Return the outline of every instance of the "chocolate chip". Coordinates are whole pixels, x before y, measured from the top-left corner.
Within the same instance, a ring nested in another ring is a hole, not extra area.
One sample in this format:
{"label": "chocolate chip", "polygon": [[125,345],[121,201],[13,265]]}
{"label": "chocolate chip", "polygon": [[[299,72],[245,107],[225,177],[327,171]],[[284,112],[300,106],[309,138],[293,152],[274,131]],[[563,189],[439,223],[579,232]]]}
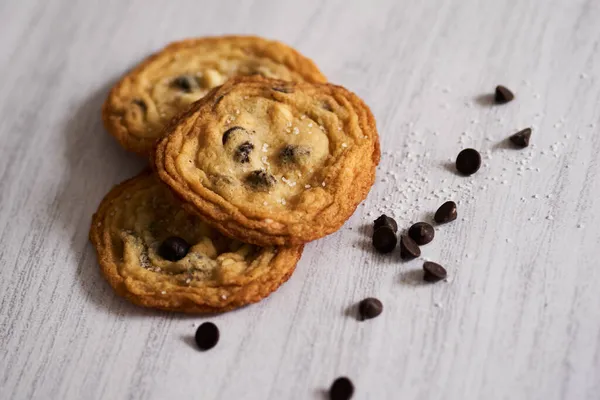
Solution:
{"label": "chocolate chip", "polygon": [[234,134],[243,132],[247,132],[245,128],[239,126],[235,126],[230,128],[226,131],[225,132],[222,137],[222,142],[224,146],[230,139],[231,139]]}
{"label": "chocolate chip", "polygon": [[245,143],[240,144],[236,150],[234,157],[235,161],[242,163],[246,163],[249,162],[249,156],[253,149],[254,149],[254,145],[252,143],[248,142],[243,142]]}
{"label": "chocolate chip", "polygon": [[147,104],[141,99],[135,99],[131,102],[134,104],[140,107],[144,113],[145,112],[147,111]]}
{"label": "chocolate chip", "polygon": [[218,343],[220,335],[218,327],[214,323],[210,322],[205,322],[200,325],[197,329],[195,336],[195,340],[199,349],[204,351],[212,348]]}
{"label": "chocolate chip", "polygon": [[372,242],[376,250],[380,253],[388,253],[394,250],[396,246],[397,242],[397,237],[395,232],[390,226],[384,226],[379,228],[373,233]]}
{"label": "chocolate chip", "polygon": [[447,271],[440,265],[436,263],[427,261],[423,266],[424,273],[423,278],[426,282],[430,282],[432,283],[437,282],[441,280],[446,279],[447,275]]}
{"label": "chocolate chip", "polygon": [[381,301],[375,298],[364,298],[359,304],[359,313],[362,320],[370,319],[374,318],[378,316],[382,313],[383,309],[383,305],[382,305]]}
{"label": "chocolate chip", "polygon": [[384,214],[383,214],[374,221],[374,230],[376,230],[380,228],[380,227],[387,226],[391,228],[394,232],[397,232],[398,228],[397,223],[394,219]]}
{"label": "chocolate chip", "polygon": [[278,85],[279,86],[272,87],[272,90],[283,93],[288,93],[286,94],[292,93],[294,92],[294,88],[292,86]]}
{"label": "chocolate chip", "polygon": [[329,396],[330,400],[350,400],[354,392],[354,386],[350,379],[346,377],[340,377],[335,380],[330,388],[329,392]]}
{"label": "chocolate chip", "polygon": [[514,94],[507,88],[501,85],[500,85],[496,87],[495,94],[495,99],[496,103],[501,104],[507,103],[513,100],[514,98]]}
{"label": "chocolate chip", "polygon": [[190,246],[185,240],[181,238],[176,236],[172,236],[165,239],[158,249],[158,252],[161,257],[170,261],[177,261],[185,257],[189,251]]}
{"label": "chocolate chip", "polygon": [[424,245],[429,243],[433,240],[435,232],[433,227],[429,224],[424,222],[419,222],[414,224],[409,228],[408,233],[409,237],[413,239],[418,245]]}
{"label": "chocolate chip", "polygon": [[481,163],[481,155],[477,150],[470,148],[461,151],[458,155],[456,161],[456,167],[459,172],[464,175],[472,175],[480,169]]}
{"label": "chocolate chip", "polygon": [[439,207],[434,216],[434,220],[438,223],[442,224],[443,223],[451,222],[457,218],[457,208],[456,204],[452,201],[447,201]]}
{"label": "chocolate chip", "polygon": [[418,257],[421,255],[421,251],[419,247],[416,242],[407,235],[403,235],[400,240],[400,254],[402,259],[407,260],[413,259]]}
{"label": "chocolate chip", "polygon": [[194,89],[198,88],[198,82],[196,77],[188,75],[183,75],[178,77],[173,80],[172,85],[181,90],[187,93],[191,93]]}
{"label": "chocolate chip", "polygon": [[524,148],[528,146],[532,132],[532,128],[526,128],[514,134],[509,138],[512,143],[516,146],[520,148]]}
{"label": "chocolate chip", "polygon": [[296,163],[306,156],[310,155],[310,149],[306,147],[302,146],[292,145],[286,145],[280,152],[279,157],[283,163]]}
{"label": "chocolate chip", "polygon": [[252,187],[257,190],[266,190],[274,185],[276,181],[275,177],[269,173],[263,170],[256,170],[249,173],[246,177],[246,182]]}
{"label": "chocolate chip", "polygon": [[333,108],[329,102],[324,101],[321,103],[321,107],[325,110],[331,112],[333,111]]}
{"label": "chocolate chip", "polygon": [[225,96],[225,94],[220,94],[222,95],[217,96],[215,100],[214,99],[213,108],[214,110]]}

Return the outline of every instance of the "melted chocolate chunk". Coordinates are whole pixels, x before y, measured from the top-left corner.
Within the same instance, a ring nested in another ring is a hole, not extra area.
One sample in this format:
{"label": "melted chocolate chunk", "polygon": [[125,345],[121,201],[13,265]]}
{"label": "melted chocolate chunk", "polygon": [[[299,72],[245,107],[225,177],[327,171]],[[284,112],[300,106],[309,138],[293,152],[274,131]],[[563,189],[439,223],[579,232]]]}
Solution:
{"label": "melted chocolate chunk", "polygon": [[276,181],[275,177],[269,173],[263,170],[256,170],[249,173],[246,177],[246,181],[253,189],[258,190],[267,190],[275,185]]}
{"label": "melted chocolate chunk", "polygon": [[163,241],[158,250],[159,255],[164,258],[170,261],[177,261],[185,257],[189,251],[191,247],[185,240],[177,236],[173,236],[168,238]]}
{"label": "melted chocolate chunk", "polygon": [[280,152],[280,158],[283,163],[296,163],[300,161],[304,157],[310,155],[310,149],[306,147],[294,145],[286,145]]}
{"label": "melted chocolate chunk", "polygon": [[188,75],[183,75],[174,79],[172,83],[175,87],[187,93],[191,93],[191,92],[199,87],[198,82],[196,77]]}
{"label": "melted chocolate chunk", "polygon": [[321,107],[325,110],[331,112],[333,111],[333,108],[329,102],[325,101],[324,100],[321,104]]}
{"label": "melted chocolate chunk", "polygon": [[224,145],[231,139],[234,134],[244,132],[248,132],[243,128],[239,126],[235,126],[231,128],[230,128],[223,134],[222,141],[223,145]]}
{"label": "melted chocolate chunk", "polygon": [[254,145],[250,142],[246,141],[237,147],[234,157],[234,160],[240,163],[246,163],[250,160],[249,156],[253,149],[254,149]]}
{"label": "melted chocolate chunk", "polygon": [[147,106],[145,102],[141,99],[135,99],[131,102],[141,108],[143,112],[146,112],[147,110]]}
{"label": "melted chocolate chunk", "polygon": [[283,93],[288,93],[286,94],[292,93],[294,92],[294,88],[290,85],[280,85],[272,87],[272,90]]}

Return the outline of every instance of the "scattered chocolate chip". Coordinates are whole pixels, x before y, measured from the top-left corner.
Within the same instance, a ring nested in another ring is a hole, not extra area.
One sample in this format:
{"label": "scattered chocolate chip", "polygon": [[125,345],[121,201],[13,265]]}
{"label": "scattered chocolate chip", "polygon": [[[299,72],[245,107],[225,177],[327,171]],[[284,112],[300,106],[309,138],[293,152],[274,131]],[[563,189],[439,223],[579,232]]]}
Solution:
{"label": "scattered chocolate chip", "polygon": [[172,83],[175,87],[187,93],[191,93],[195,89],[198,87],[198,83],[196,77],[187,75],[183,75],[174,79]]}
{"label": "scattered chocolate chip", "polygon": [[481,163],[481,157],[480,153],[476,149],[468,148],[461,151],[458,155],[456,161],[456,167],[459,172],[464,175],[472,175],[480,169]]}
{"label": "scattered chocolate chip", "polygon": [[269,173],[263,170],[256,170],[249,173],[246,178],[246,182],[255,189],[260,190],[266,190],[274,185],[276,181],[275,177]]}
{"label": "scattered chocolate chip", "polygon": [[419,247],[416,242],[407,235],[402,235],[400,241],[400,254],[402,259],[407,260],[413,259],[418,257],[421,255],[421,251]]}
{"label": "scattered chocolate chip", "polygon": [[172,236],[165,239],[158,249],[158,252],[161,257],[170,261],[177,261],[185,257],[189,251],[190,246],[185,240],[181,238],[176,236]]}
{"label": "scattered chocolate chip", "polygon": [[457,218],[457,208],[456,204],[452,201],[447,201],[439,207],[434,216],[434,220],[438,223],[442,224],[443,223],[451,222]]}
{"label": "scattered chocolate chip", "polygon": [[424,273],[423,278],[425,281],[433,283],[447,278],[447,271],[440,265],[436,263],[427,261],[423,266]]}
{"label": "scattered chocolate chip", "polygon": [[532,132],[532,128],[526,128],[514,134],[509,138],[512,143],[516,146],[520,148],[524,148],[528,146]]}
{"label": "scattered chocolate chip", "polygon": [[335,380],[330,388],[329,392],[329,396],[330,400],[350,400],[354,392],[354,386],[350,379],[346,377],[340,377]]}
{"label": "scattered chocolate chip", "polygon": [[380,228],[380,227],[387,226],[391,228],[394,232],[397,232],[398,228],[397,222],[392,218],[384,214],[383,214],[374,221],[374,230],[376,230]]}
{"label": "scattered chocolate chip", "polygon": [[210,322],[203,322],[197,329],[195,336],[195,340],[199,349],[204,351],[212,348],[218,343],[220,335],[218,327],[214,323]]}
{"label": "scattered chocolate chip", "polygon": [[280,158],[283,163],[294,163],[299,162],[301,158],[310,155],[310,149],[306,147],[302,146],[294,145],[286,145],[280,152]]}
{"label": "scattered chocolate chip", "polygon": [[378,316],[382,313],[383,309],[383,305],[382,305],[381,301],[375,298],[364,298],[359,304],[359,313],[362,320],[370,319],[374,318]]}
{"label": "scattered chocolate chip", "polygon": [[222,137],[222,142],[224,146],[231,138],[236,132],[248,132],[243,127],[237,126],[235,126],[230,128],[226,131],[225,132]]}
{"label": "scattered chocolate chip", "polygon": [[495,94],[495,99],[496,103],[500,104],[504,104],[509,102],[513,100],[514,99],[514,95],[511,90],[501,85],[500,85],[496,87]]}
{"label": "scattered chocolate chip", "polygon": [[288,86],[281,85],[273,87],[272,86],[272,90],[279,92],[285,93],[289,94],[294,92],[294,90],[292,86]]}
{"label": "scattered chocolate chip", "polygon": [[245,143],[240,144],[236,150],[234,157],[235,161],[242,163],[246,163],[249,162],[249,156],[253,149],[254,149],[254,145],[252,143],[248,142],[243,142]]}
{"label": "scattered chocolate chip", "polygon": [[147,104],[141,99],[135,99],[131,102],[134,104],[138,106],[142,109],[142,111],[146,112],[147,110]]}
{"label": "scattered chocolate chip", "polygon": [[418,245],[424,245],[429,243],[433,240],[435,233],[434,228],[430,224],[423,222],[419,222],[414,224],[409,228],[408,233],[409,237],[413,239]]}
{"label": "scattered chocolate chip", "polygon": [[380,253],[388,253],[394,250],[396,246],[397,242],[397,238],[396,234],[392,228],[388,226],[384,226],[379,228],[373,233],[372,242],[376,250]]}

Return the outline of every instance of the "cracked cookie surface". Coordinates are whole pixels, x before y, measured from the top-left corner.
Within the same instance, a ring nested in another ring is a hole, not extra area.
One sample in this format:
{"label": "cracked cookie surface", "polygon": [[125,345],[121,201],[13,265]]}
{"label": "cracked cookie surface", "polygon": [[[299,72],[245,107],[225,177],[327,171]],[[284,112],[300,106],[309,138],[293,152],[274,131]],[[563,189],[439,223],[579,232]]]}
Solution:
{"label": "cracked cookie surface", "polygon": [[195,313],[221,312],[259,301],[275,290],[288,279],[301,255],[302,246],[284,248],[278,247],[260,247],[244,243],[226,237],[183,209],[180,203],[156,177],[149,172],[144,172],[136,177],[122,183],[111,190],[103,200],[93,218],[90,234],[90,238],[96,249],[101,269],[105,277],[118,294],[139,305],[167,310]]}
{"label": "cracked cookie surface", "polygon": [[155,142],[170,119],[186,109],[190,104],[206,95],[211,89],[222,84],[233,76],[258,75],[290,81],[325,82],[326,80],[313,62],[288,46],[278,42],[250,36],[224,36],[190,39],[173,43],[148,58],[126,75],[114,86],[103,106],[103,120],[108,131],[127,149],[142,155],[149,155]]}
{"label": "cracked cookie surface", "polygon": [[227,235],[243,241],[260,245],[295,245],[319,238],[339,229],[366,196],[374,181],[376,167],[380,157],[379,141],[374,119],[369,109],[356,95],[341,87],[329,84],[293,83],[257,77],[233,78],[203,98],[166,128],[164,137],[157,143],[154,161],[159,177],[187,203],[187,207]]}

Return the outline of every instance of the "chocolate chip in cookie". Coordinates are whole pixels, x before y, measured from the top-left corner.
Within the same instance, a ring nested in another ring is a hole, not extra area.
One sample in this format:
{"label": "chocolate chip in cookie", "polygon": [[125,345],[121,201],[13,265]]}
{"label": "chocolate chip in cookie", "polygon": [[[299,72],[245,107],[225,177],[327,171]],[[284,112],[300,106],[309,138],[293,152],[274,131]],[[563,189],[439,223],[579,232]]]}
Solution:
{"label": "chocolate chip in cookie", "polygon": [[333,110],[333,108],[329,102],[325,101],[324,100],[321,104],[321,108],[322,108],[327,111],[332,112]]}
{"label": "chocolate chip in cookie", "polygon": [[292,85],[282,85],[284,84],[272,87],[272,90],[283,93],[289,94],[294,92],[294,89]]}
{"label": "chocolate chip in cookie", "polygon": [[285,164],[290,163],[297,163],[310,154],[310,150],[308,147],[295,145],[286,145],[280,152],[280,158],[281,162]]}
{"label": "chocolate chip in cookie", "polygon": [[141,99],[135,99],[131,102],[134,104],[138,106],[144,112],[148,111],[147,110],[147,104]]}
{"label": "chocolate chip in cookie", "polygon": [[162,243],[159,248],[159,252],[160,256],[170,261],[177,261],[185,257],[189,251],[190,246],[185,240],[177,236],[173,236],[166,239]]}
{"label": "chocolate chip in cookie", "polygon": [[190,93],[199,87],[198,81],[196,77],[188,75],[183,75],[176,78],[172,81],[173,86],[187,93]]}
{"label": "chocolate chip in cookie", "polygon": [[250,142],[246,141],[238,146],[235,152],[234,158],[236,162],[243,163],[248,163],[250,159],[250,157],[249,159],[250,154],[254,148],[254,145]]}
{"label": "chocolate chip in cookie", "polygon": [[241,133],[248,133],[247,130],[242,127],[238,126],[234,126],[225,131],[223,135],[222,140],[223,145],[224,145],[235,135]]}
{"label": "chocolate chip in cookie", "polygon": [[275,185],[276,181],[275,177],[269,173],[263,170],[256,170],[249,173],[246,178],[246,182],[255,190],[261,190],[265,191]]}

